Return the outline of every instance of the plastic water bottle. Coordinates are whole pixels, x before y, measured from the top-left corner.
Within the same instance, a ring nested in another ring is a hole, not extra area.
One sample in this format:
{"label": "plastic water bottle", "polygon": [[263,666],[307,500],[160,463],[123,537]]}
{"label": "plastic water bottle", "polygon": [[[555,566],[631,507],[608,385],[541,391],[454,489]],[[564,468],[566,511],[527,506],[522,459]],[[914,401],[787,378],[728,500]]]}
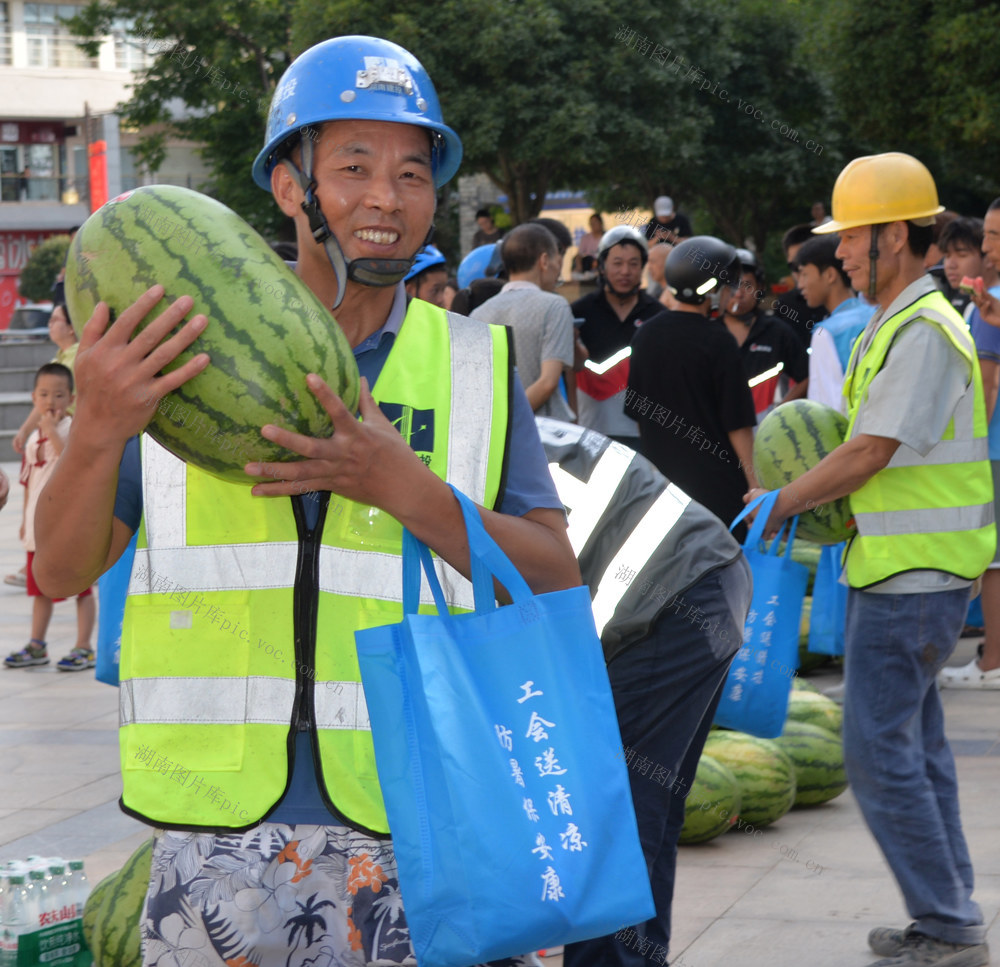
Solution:
{"label": "plastic water bottle", "polygon": [[82,917],[83,909],[91,891],[90,884],[85,873],[83,860],[70,860],[69,865],[69,871],[67,877],[69,902],[75,903],[79,916]]}
{"label": "plastic water bottle", "polygon": [[4,967],[16,967],[19,938],[29,930],[28,910],[28,887],[22,874],[16,873],[8,877],[9,890],[5,906],[1,953]]}

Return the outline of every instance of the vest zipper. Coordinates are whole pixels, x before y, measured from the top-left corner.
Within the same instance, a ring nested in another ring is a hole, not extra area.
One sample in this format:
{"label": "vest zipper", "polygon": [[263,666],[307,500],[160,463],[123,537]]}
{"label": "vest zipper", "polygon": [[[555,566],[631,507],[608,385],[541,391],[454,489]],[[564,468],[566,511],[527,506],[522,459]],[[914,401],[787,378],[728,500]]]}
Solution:
{"label": "vest zipper", "polygon": [[[296,665],[296,687],[293,723],[293,732],[311,731],[315,729],[314,679],[318,606],[319,560],[321,537],[329,500],[329,492],[319,492],[313,495],[292,497],[292,502],[299,540],[293,599],[293,622]],[[311,529],[307,526],[304,499],[316,499],[320,502],[315,526]]]}

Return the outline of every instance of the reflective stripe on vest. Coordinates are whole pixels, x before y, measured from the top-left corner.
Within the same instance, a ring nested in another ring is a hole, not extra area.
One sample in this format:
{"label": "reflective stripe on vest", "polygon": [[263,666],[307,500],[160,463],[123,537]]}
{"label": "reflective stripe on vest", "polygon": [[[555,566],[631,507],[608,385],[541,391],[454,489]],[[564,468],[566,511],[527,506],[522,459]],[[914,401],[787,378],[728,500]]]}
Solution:
{"label": "reflective stripe on vest", "polygon": [[[290,499],[251,497],[248,486],[223,482],[180,462],[156,443],[144,437],[142,455],[145,501],[122,638],[122,731],[123,803],[127,810],[161,826],[243,827],[259,821],[276,804],[287,784],[289,739],[297,702],[312,722],[326,793],[349,824],[383,835],[387,830],[353,637],[355,629],[397,622],[401,617],[400,524],[383,512],[330,494],[318,555],[317,594],[312,598],[307,576],[297,585],[301,545]],[[373,390],[374,399],[404,415],[391,418],[433,472],[455,484],[478,503],[493,508],[498,500],[508,428],[509,355],[507,330],[464,319],[415,299]],[[142,759],[150,748],[244,807],[227,818],[205,799],[157,775]],[[434,559],[449,606],[459,610],[473,607],[472,587],[457,571]],[[316,638],[297,642],[298,601],[311,601],[316,611]],[[420,602],[434,602],[424,581]]]}
{"label": "reflective stripe on vest", "polygon": [[855,345],[843,388],[848,402],[848,438],[852,437],[872,380],[878,375],[897,335],[907,325],[919,319],[935,325],[969,364],[968,388],[957,403],[942,439],[924,456],[901,443],[889,463],[849,497],[859,534],[848,544],[846,563],[848,583],[855,588],[867,588],[901,572],[913,570],[939,570],[972,580],[979,575],[991,560],[995,549],[993,491],[988,454],[987,426],[981,379],[972,341],[961,318],[935,289],[880,324],[862,349],[863,336]]}
{"label": "reflective stripe on vest", "polygon": [[623,565],[636,575],[640,573],[648,560],[659,547],[666,535],[677,522],[691,501],[690,497],[671,483],[657,498],[633,529],[612,560],[599,582],[593,601],[593,608],[598,635],[601,635],[607,622],[613,617],[615,610],[628,589],[630,582],[621,580],[616,576]]}
{"label": "reflective stripe on vest", "polygon": [[615,491],[623,479],[635,455],[633,451],[617,443],[612,443],[601,456],[587,482],[580,481],[564,470],[556,463],[551,463],[549,467],[560,498],[568,509],[568,536],[574,552],[577,556],[581,554],[603,515],[610,505]]}

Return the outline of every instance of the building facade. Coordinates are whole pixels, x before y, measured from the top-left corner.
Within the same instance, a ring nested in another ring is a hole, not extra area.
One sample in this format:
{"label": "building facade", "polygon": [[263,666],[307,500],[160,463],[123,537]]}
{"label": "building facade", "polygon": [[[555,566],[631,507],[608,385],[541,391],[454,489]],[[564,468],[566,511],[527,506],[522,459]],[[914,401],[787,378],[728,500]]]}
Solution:
{"label": "building facade", "polygon": [[153,62],[150,44],[132,35],[126,23],[116,24],[111,34],[102,40],[97,57],[88,57],[62,21],[81,11],[82,3],[30,3],[19,0],[0,0],[0,329],[6,328],[14,306],[24,301],[17,292],[17,279],[32,249],[48,236],[67,233],[78,227],[103,200],[145,183],[171,183],[197,188],[209,178],[194,144],[177,141],[168,142],[166,163],[154,175],[137,167],[132,150],[140,135],[121,127],[116,109],[127,98],[136,73]]}

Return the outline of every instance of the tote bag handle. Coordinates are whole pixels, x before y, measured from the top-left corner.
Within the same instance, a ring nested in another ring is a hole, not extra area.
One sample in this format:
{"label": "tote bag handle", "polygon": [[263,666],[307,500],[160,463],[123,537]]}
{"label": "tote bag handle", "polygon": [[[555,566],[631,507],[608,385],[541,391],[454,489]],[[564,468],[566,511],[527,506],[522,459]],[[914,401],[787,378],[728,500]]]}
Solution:
{"label": "tote bag handle", "polygon": [[[752,524],[744,544],[744,549],[755,549],[763,537],[764,528],[781,491],[775,490],[759,495],[750,502],[733,521],[729,529],[731,531],[756,508],[760,508]],[[789,529],[784,557],[790,558],[798,522],[797,515],[782,525],[767,551],[769,555],[776,556],[781,537],[787,525]]]}
{"label": "tote bag handle", "polygon": [[[504,552],[487,532],[475,504],[464,494],[449,484],[461,507],[468,539],[476,613],[481,614],[496,610],[496,603],[493,581],[494,577],[505,587],[515,603],[524,603],[534,596],[527,583]],[[434,566],[430,549],[404,528],[402,553],[403,561],[403,614],[415,614],[418,608],[421,570],[425,573],[439,614],[446,617],[449,612]]]}

